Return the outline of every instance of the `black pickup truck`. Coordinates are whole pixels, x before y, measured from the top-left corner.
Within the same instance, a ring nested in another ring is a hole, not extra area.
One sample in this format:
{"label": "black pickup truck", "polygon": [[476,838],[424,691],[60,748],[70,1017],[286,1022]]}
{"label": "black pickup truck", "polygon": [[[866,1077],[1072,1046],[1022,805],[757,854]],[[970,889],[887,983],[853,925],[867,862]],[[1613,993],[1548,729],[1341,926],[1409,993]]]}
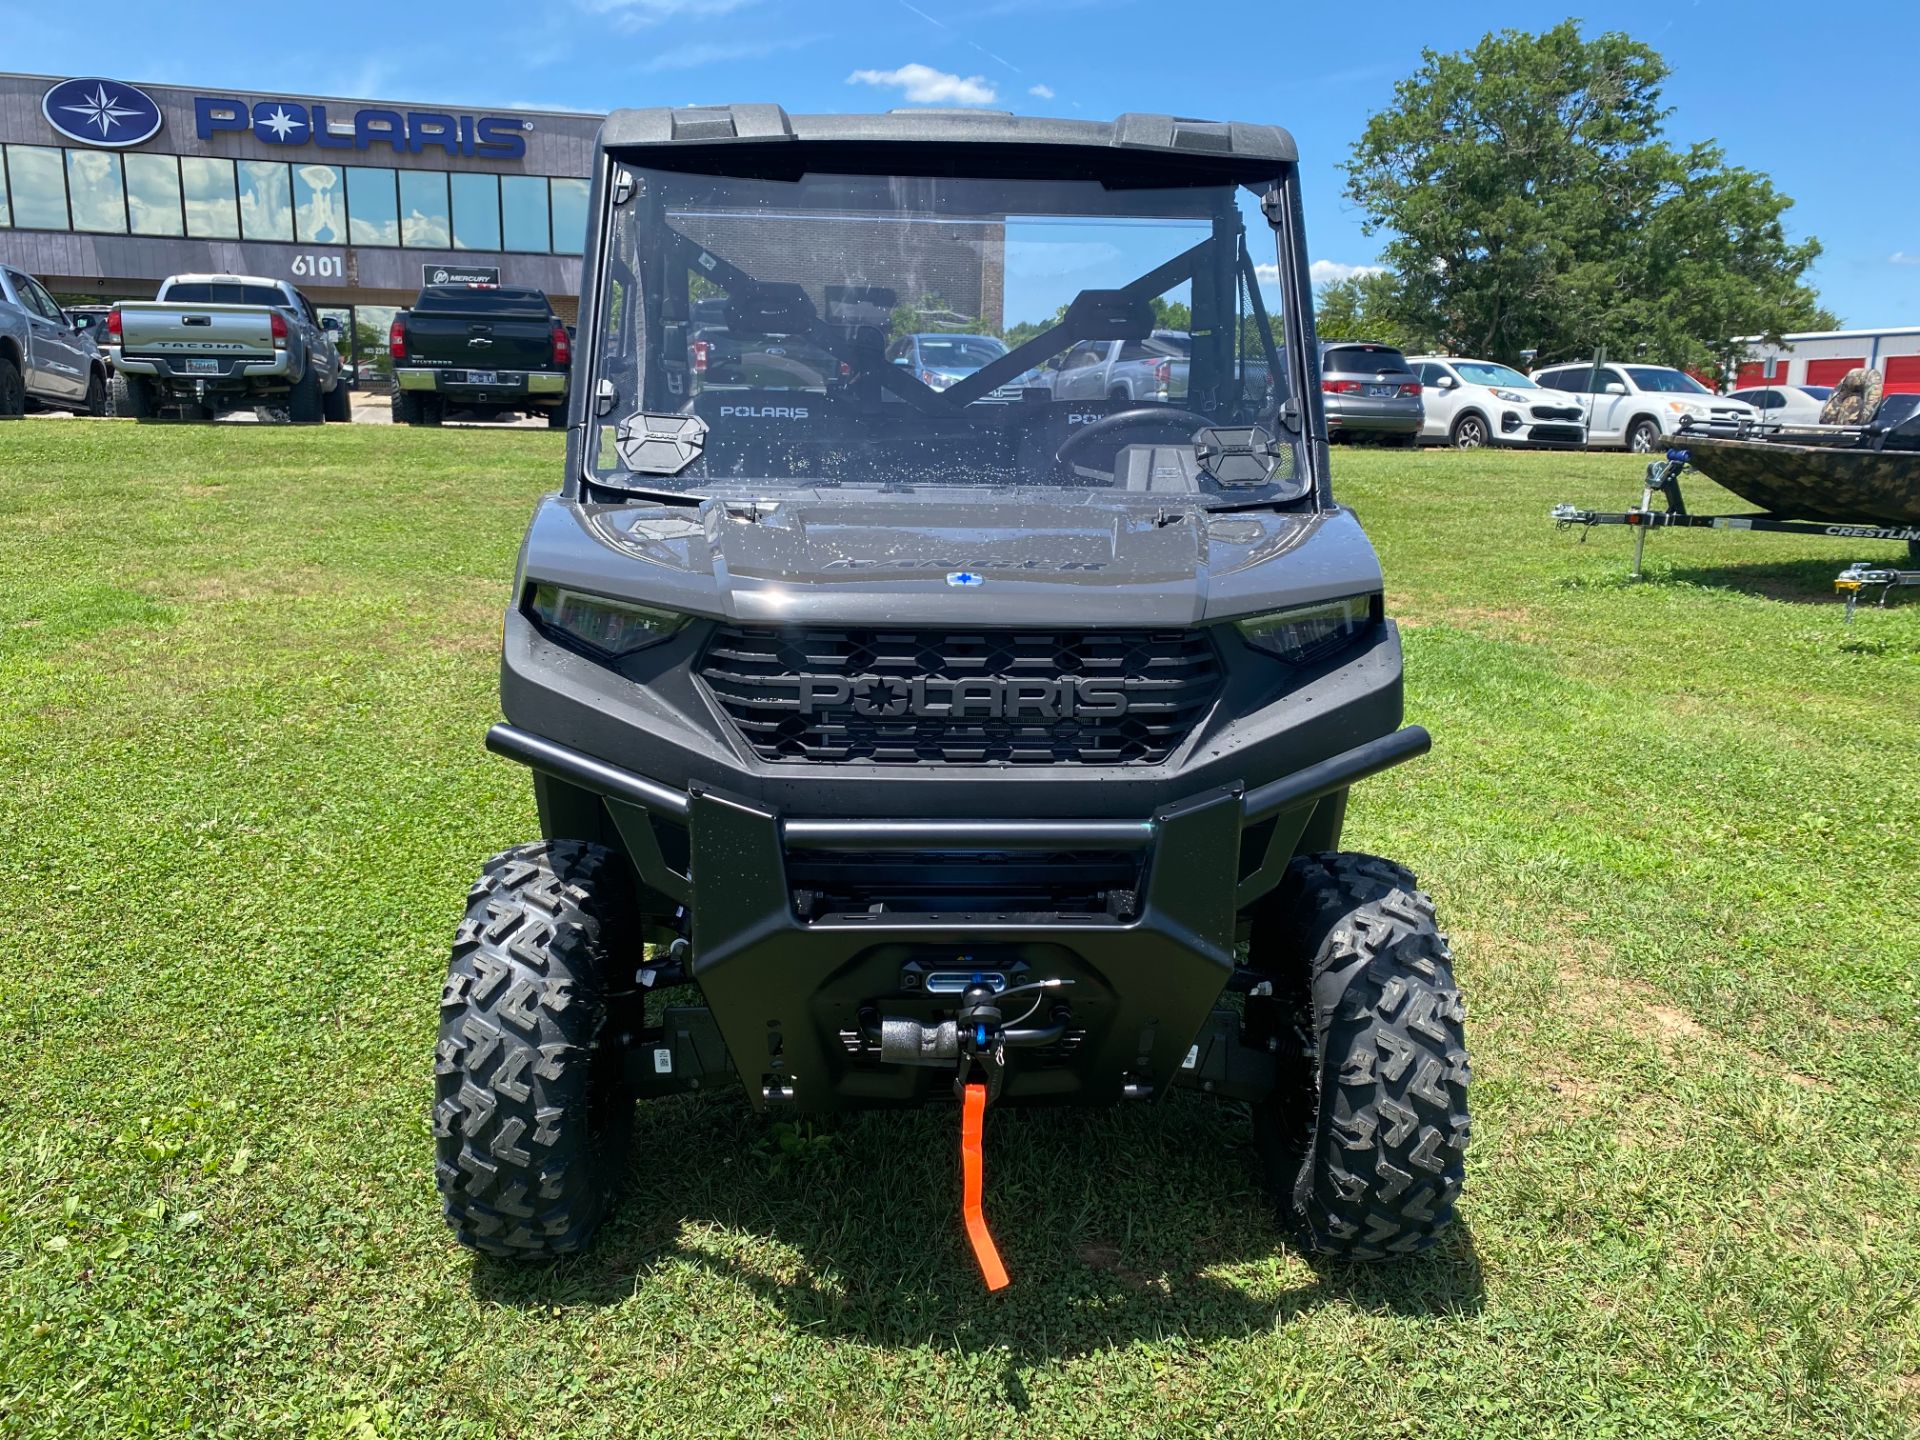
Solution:
{"label": "black pickup truck", "polygon": [[566,426],[568,375],[571,365],[571,337],[543,292],[532,288],[483,285],[428,285],[421,292],[413,308],[396,313],[388,335],[394,382],[392,404],[394,423],[437,425],[451,412],[466,412],[479,418],[496,418],[515,413],[544,414],[551,429]]}

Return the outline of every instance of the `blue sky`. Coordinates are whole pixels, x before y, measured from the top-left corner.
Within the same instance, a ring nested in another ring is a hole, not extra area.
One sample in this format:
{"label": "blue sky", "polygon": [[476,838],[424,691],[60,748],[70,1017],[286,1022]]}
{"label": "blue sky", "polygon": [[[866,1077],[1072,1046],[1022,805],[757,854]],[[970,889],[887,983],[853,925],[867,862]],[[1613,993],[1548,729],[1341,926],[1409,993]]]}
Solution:
{"label": "blue sky", "polygon": [[[1569,12],[1517,4],[1210,0],[842,0],[466,0],[466,4],[172,5],[91,0],[79,6],[8,6],[4,68],[60,75],[86,73],[249,92],[326,93],[485,107],[579,108],[774,100],[794,110],[875,110],[922,101],[1104,119],[1128,108],[1281,123],[1295,133],[1303,158],[1312,253],[1322,279],[1374,260],[1378,242],[1362,233],[1338,167],[1369,115],[1390,100],[1393,82],[1417,68],[1421,48],[1461,49],[1496,27],[1545,28]],[[1911,183],[1913,62],[1920,49],[1920,4],[1898,0],[1827,10],[1805,3],[1702,4],[1700,0],[1647,0],[1578,9],[1588,33],[1618,28],[1661,49],[1670,63],[1668,136],[1677,143],[1717,139],[1733,162],[1766,172],[1797,202],[1788,223],[1826,245],[1813,280],[1848,325],[1920,324],[1920,197]]]}

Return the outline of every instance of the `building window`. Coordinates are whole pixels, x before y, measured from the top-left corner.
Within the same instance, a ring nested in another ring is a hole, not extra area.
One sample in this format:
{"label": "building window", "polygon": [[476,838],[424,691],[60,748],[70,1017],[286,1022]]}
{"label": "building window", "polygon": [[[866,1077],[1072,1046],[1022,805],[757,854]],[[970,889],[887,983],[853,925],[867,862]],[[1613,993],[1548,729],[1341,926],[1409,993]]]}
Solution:
{"label": "building window", "polygon": [[337,245],[346,243],[345,194],[340,170],[332,166],[314,163],[297,165],[293,169],[295,212],[298,239],[301,243]]}
{"label": "building window", "polygon": [[504,249],[511,252],[548,252],[551,247],[548,206],[548,182],[544,177],[504,176],[501,180]]}
{"label": "building window", "polygon": [[351,243],[357,245],[396,246],[400,244],[399,217],[396,198],[395,173],[392,169],[356,167],[346,167],[348,229]]}
{"label": "building window", "polygon": [[551,181],[553,246],[556,253],[574,255],[583,254],[589,189],[587,181],[555,178]]}
{"label": "building window", "polygon": [[12,145],[6,147],[6,161],[11,190],[14,224],[22,228],[65,230],[69,228],[64,168],[60,150],[53,148]]}
{"label": "building window", "polygon": [[0,228],[10,227],[12,223],[6,176],[5,147],[0,145]]}
{"label": "building window", "polygon": [[242,161],[238,166],[240,216],[245,237],[250,240],[289,242],[293,240],[293,215],[289,166],[276,162]]}
{"label": "building window", "polygon": [[121,172],[121,157],[116,153],[88,150],[69,150],[65,152],[73,228],[77,230],[100,233],[125,234],[127,229],[127,214]]}
{"label": "building window", "polygon": [[231,160],[183,156],[180,160],[187,235],[197,238],[234,239],[240,235],[234,166]]}
{"label": "building window", "polygon": [[495,175],[458,172],[451,174],[454,249],[499,251],[501,247],[501,224],[498,179]]}
{"label": "building window", "polygon": [[447,174],[438,171],[404,170],[399,173],[401,241],[407,247],[445,249],[451,244],[451,225],[449,213]]}
{"label": "building window", "polygon": [[137,235],[178,237],[185,234],[179,169],[176,157],[169,155],[131,153],[124,156],[124,170],[131,232]]}

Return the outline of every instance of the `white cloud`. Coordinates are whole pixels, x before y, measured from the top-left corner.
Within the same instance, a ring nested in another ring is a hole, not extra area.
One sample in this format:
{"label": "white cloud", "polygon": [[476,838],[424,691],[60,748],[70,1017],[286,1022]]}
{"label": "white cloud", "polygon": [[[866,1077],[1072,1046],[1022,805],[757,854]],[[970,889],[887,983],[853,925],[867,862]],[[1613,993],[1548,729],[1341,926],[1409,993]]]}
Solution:
{"label": "white cloud", "polygon": [[1375,265],[1353,264],[1324,260],[1318,260],[1310,265],[1310,281],[1316,286],[1329,283],[1335,283],[1358,277],[1383,273],[1386,267]]}
{"label": "white cloud", "polygon": [[1920,265],[1920,254],[1912,254],[1902,251],[1895,251],[1889,257],[1889,262],[1898,265]]}
{"label": "white cloud", "polygon": [[639,30],[685,16],[697,15],[708,18],[724,15],[753,4],[756,0],[575,0],[579,5],[590,13],[610,17],[620,29]]}
{"label": "white cloud", "polygon": [[1277,263],[1256,263],[1255,268],[1256,277],[1261,286],[1277,285],[1279,281],[1279,269]]}
{"label": "white cloud", "polygon": [[648,61],[638,68],[645,73],[695,68],[716,63],[767,58],[776,53],[799,48],[814,43],[815,35],[726,43],[694,42],[672,47],[655,53]]}
{"label": "white cloud", "polygon": [[1047,100],[1055,98],[1055,91],[1050,87],[1044,84],[1035,84],[1029,88],[1029,95],[1036,98]]}
{"label": "white cloud", "polygon": [[996,100],[996,90],[981,76],[963,77],[953,73],[940,71],[919,63],[910,63],[894,70],[886,71],[869,69],[852,72],[846,83],[900,89],[908,101],[920,104],[986,105]]}

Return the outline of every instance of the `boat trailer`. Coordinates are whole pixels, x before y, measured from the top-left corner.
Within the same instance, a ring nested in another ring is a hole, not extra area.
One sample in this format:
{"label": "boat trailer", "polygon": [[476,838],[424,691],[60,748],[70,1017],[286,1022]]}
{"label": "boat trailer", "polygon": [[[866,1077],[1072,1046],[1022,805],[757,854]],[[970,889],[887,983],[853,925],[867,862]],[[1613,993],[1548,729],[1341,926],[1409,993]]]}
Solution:
{"label": "boat trailer", "polygon": [[1874,567],[1865,562],[1857,562],[1840,573],[1835,582],[1835,591],[1845,596],[1847,622],[1851,624],[1863,590],[1880,587],[1879,604],[1884,609],[1893,589],[1905,587],[1920,587],[1920,570],[1903,570],[1886,567]]}
{"label": "boat trailer", "polygon": [[[1644,551],[1648,532],[1664,528],[1716,529],[1805,535],[1841,539],[1920,543],[1920,525],[1875,525],[1784,519],[1764,514],[1702,515],[1688,511],[1680,486],[1681,475],[1688,468],[1689,454],[1683,447],[1668,450],[1665,459],[1649,463],[1641,505],[1623,512],[1603,512],[1561,503],[1550,514],[1559,529],[1582,527],[1583,535],[1594,526],[1625,525],[1636,533],[1631,578],[1642,579]],[[1862,573],[1876,577],[1882,574],[1917,577],[1892,581],[1889,586],[1920,583],[1920,571],[1889,572],[1871,568]],[[1876,579],[1866,579],[1865,584],[1887,583]],[[1662,501],[1662,508],[1655,509],[1656,496]]]}

